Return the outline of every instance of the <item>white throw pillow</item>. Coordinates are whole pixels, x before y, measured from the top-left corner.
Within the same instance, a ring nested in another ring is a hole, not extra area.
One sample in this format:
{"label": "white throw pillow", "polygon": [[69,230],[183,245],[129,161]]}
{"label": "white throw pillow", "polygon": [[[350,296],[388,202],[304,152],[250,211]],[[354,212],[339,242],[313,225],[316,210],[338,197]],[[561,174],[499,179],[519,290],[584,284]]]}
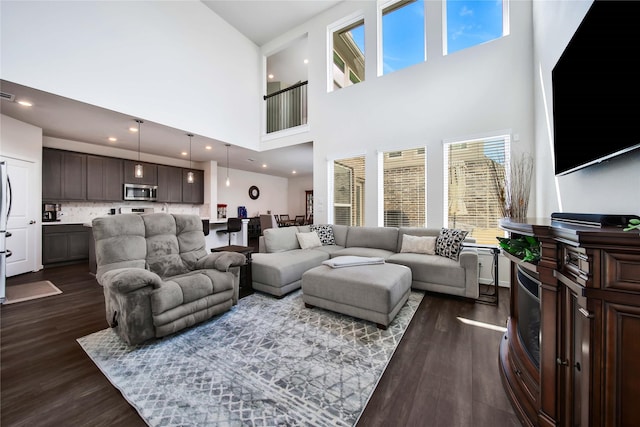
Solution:
{"label": "white throw pillow", "polygon": [[401,252],[406,253],[415,253],[424,254],[435,255],[435,251],[437,238],[436,236],[416,236],[404,234],[402,243]]}
{"label": "white throw pillow", "polygon": [[300,233],[295,233],[298,240],[300,247],[303,249],[318,247],[323,246],[320,240],[317,232],[313,231],[312,232]]}

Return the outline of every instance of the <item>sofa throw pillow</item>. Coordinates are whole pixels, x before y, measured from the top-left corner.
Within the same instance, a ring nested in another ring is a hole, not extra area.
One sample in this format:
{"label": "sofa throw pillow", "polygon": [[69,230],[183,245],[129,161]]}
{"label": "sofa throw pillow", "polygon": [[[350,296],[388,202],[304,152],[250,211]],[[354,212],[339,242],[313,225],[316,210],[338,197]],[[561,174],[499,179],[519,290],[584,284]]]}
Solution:
{"label": "sofa throw pillow", "polygon": [[445,257],[455,260],[457,260],[462,247],[462,243],[468,234],[468,231],[457,229],[442,228],[436,243],[436,254]]}
{"label": "sofa throw pillow", "polygon": [[413,253],[435,255],[435,250],[437,238],[436,236],[416,236],[405,234],[403,236],[401,251],[399,252],[408,253]]}
{"label": "sofa throw pillow", "polygon": [[328,224],[324,225],[320,225],[312,224],[309,230],[317,232],[322,245],[335,245],[335,240],[332,225]]}
{"label": "sofa throw pillow", "polygon": [[297,238],[301,248],[305,249],[323,246],[317,232],[313,231],[312,232],[296,233]]}

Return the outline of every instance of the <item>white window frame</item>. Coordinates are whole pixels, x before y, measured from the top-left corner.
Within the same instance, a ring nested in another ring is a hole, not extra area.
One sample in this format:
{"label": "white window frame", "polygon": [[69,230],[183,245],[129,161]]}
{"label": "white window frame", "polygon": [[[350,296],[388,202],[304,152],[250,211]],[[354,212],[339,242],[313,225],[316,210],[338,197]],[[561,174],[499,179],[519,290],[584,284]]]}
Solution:
{"label": "white window frame", "polygon": [[[326,41],[327,50],[326,55],[326,61],[327,67],[326,71],[327,81],[327,92],[329,93],[335,91],[334,85],[333,70],[334,65],[333,60],[333,33],[344,28],[353,25],[362,19],[365,30],[365,39],[366,37],[366,21],[364,11],[359,10],[327,26]],[[365,62],[366,63],[367,54],[364,52]],[[365,44],[365,51],[367,50],[366,42]]]}

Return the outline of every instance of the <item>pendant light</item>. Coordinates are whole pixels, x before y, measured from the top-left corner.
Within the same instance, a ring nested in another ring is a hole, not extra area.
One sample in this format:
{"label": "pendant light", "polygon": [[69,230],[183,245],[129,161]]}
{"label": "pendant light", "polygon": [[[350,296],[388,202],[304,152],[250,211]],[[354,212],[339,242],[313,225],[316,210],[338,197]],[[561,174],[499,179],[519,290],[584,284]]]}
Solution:
{"label": "pendant light", "polygon": [[135,165],[134,170],[134,177],[137,178],[143,178],[143,167],[140,161],[140,141],[141,137],[140,133],[140,126],[143,122],[142,120],[138,119],[134,120],[138,123],[138,163]]}
{"label": "pendant light", "polygon": [[229,171],[229,150],[230,144],[225,144],[227,151],[226,155],[227,157],[227,169],[226,186],[228,187],[230,186]]}
{"label": "pendant light", "polygon": [[[189,163],[190,170],[192,167],[192,140],[193,134],[186,134],[189,138],[189,159],[190,165]],[[187,174],[187,183],[192,184],[194,183],[194,173],[191,169]]]}

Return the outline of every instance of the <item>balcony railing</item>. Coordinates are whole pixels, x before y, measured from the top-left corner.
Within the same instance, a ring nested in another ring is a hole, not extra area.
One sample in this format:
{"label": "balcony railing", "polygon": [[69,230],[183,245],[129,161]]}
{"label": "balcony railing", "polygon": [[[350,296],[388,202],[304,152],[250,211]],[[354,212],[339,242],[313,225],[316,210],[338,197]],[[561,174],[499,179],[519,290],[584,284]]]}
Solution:
{"label": "balcony railing", "polygon": [[267,128],[267,133],[274,132],[302,125],[307,124],[307,87],[308,81],[304,81],[263,97],[266,102]]}

